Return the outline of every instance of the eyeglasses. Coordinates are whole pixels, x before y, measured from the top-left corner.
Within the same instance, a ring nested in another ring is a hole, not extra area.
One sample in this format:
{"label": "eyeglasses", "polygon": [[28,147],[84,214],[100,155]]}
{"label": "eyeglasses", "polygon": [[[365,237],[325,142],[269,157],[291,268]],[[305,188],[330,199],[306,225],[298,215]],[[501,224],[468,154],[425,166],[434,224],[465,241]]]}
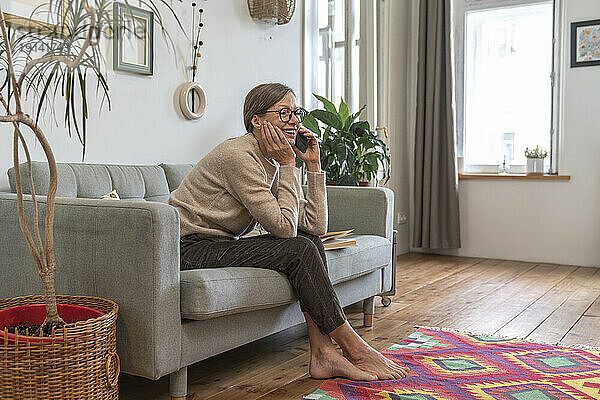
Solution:
{"label": "eyeglasses", "polygon": [[302,108],[297,108],[296,110],[292,110],[287,107],[285,107],[279,110],[273,110],[263,112],[265,113],[278,113],[281,122],[287,123],[291,121],[293,115],[295,115],[297,119],[301,122],[303,121],[308,112]]}

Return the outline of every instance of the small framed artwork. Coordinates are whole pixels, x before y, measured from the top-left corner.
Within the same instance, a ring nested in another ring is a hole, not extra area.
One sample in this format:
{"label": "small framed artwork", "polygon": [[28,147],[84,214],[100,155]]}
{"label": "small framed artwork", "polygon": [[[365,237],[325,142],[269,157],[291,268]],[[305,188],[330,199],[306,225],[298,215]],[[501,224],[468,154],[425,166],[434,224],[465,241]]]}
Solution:
{"label": "small framed artwork", "polygon": [[578,67],[600,65],[600,19],[594,20],[576,22],[571,24],[571,67]]}
{"label": "small framed artwork", "polygon": [[146,75],[153,75],[153,38],[154,16],[153,12],[124,4],[115,2],[113,6],[114,16],[114,25],[115,33],[113,37],[113,68],[117,70],[131,72]]}

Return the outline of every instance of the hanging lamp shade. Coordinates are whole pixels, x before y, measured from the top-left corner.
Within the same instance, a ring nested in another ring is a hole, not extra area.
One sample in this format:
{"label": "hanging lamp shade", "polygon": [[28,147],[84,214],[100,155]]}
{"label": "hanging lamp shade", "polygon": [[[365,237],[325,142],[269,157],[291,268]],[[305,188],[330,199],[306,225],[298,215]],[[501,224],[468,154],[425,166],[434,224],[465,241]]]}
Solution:
{"label": "hanging lamp shade", "polygon": [[296,5],[296,0],[247,0],[249,11],[252,18],[266,22],[281,25],[289,23],[294,13]]}

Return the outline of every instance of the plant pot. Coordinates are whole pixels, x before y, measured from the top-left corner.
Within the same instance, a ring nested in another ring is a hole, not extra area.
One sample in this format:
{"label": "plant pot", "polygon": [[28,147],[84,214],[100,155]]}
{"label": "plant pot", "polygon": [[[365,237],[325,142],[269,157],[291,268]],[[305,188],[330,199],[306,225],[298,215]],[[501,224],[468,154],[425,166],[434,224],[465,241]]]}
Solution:
{"label": "plant pot", "polygon": [[[41,325],[45,319],[46,309],[45,304],[28,304],[7,308],[0,310],[0,344],[4,341],[5,334],[4,327],[10,327],[21,324],[28,326],[37,325]],[[101,317],[104,313],[89,307],[66,304],[57,304],[59,314],[67,324],[70,324],[95,318]],[[64,341],[64,338],[56,339],[50,337],[18,336],[19,343],[36,342]],[[9,344],[15,344],[15,334],[7,333],[7,339]]]}
{"label": "plant pot", "polygon": [[530,175],[543,175],[544,171],[544,159],[542,158],[527,158],[527,174]]}
{"label": "plant pot", "polygon": [[94,297],[74,296],[57,296],[59,314],[67,323],[64,328],[57,329],[52,337],[37,337],[9,334],[5,327],[17,324],[33,325],[42,323],[45,315],[44,296],[26,296],[17,298],[0,299],[0,369],[0,398],[71,399],[118,399],[118,390],[117,385],[120,368],[119,358],[116,353],[116,323],[118,307],[114,302]]}
{"label": "plant pot", "polygon": [[369,181],[360,181],[359,184],[360,187],[373,187],[373,183]]}
{"label": "plant pot", "polygon": [[327,181],[326,184],[328,186],[337,186],[337,182],[335,181]]}

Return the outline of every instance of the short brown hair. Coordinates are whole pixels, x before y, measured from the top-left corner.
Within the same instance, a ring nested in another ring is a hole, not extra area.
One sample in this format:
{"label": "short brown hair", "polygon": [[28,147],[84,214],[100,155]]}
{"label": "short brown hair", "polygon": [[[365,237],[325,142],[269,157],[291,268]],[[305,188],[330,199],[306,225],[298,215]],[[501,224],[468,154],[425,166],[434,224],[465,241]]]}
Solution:
{"label": "short brown hair", "polygon": [[245,127],[248,133],[253,132],[253,127],[251,121],[253,116],[262,114],[278,102],[289,93],[295,94],[292,89],[287,86],[280,83],[268,83],[256,86],[248,93],[245,99],[243,114]]}

